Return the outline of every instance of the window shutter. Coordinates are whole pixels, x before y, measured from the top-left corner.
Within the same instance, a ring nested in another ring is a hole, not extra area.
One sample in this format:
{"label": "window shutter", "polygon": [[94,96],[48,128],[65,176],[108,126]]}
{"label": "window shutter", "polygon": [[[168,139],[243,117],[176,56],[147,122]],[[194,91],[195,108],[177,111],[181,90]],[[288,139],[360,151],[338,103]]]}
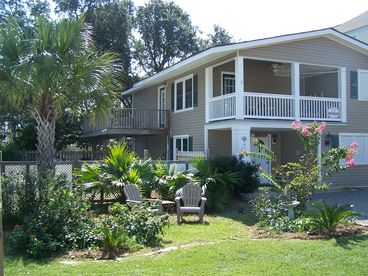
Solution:
{"label": "window shutter", "polygon": [[174,138],[170,137],[170,141],[169,152],[169,159],[172,160],[173,160],[173,139]]}
{"label": "window shutter", "polygon": [[189,142],[189,148],[188,146],[189,150],[189,151],[193,151],[193,137],[191,136],[190,135],[188,140],[189,140],[188,144]]}
{"label": "window shutter", "polygon": [[331,148],[338,148],[339,146],[339,135],[337,134],[331,134]]}
{"label": "window shutter", "polygon": [[350,71],[350,85],[351,95],[351,99],[358,99],[358,75],[357,71]]}
{"label": "window shutter", "polygon": [[171,85],[171,111],[174,111],[175,109],[175,85],[173,82]]}
{"label": "window shutter", "polygon": [[193,106],[196,107],[198,106],[198,75],[194,75],[193,78]]}

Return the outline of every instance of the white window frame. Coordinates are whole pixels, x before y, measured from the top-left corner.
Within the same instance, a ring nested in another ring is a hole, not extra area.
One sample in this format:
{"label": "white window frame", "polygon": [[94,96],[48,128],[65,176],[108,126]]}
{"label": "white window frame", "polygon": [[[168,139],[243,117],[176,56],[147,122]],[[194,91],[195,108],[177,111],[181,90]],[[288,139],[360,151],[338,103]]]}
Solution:
{"label": "white window frame", "polygon": [[[342,145],[349,147],[350,145],[351,144],[347,145],[342,144],[342,136],[348,136],[352,137],[352,141],[351,142],[355,141],[354,138],[356,136],[364,136],[365,138],[365,147],[366,151],[365,152],[364,161],[362,162],[357,163],[357,161],[355,158],[355,165],[368,165],[368,133],[339,133],[339,144]],[[359,150],[359,145],[358,147],[358,154],[362,154],[361,153]]]}
{"label": "white window frame", "polygon": [[[360,74],[363,73],[368,74],[368,70],[359,69],[357,70],[358,88],[358,100],[363,101],[368,101],[368,85],[365,89],[366,91],[364,94],[363,91],[363,87],[362,87]],[[365,96],[363,99],[363,95],[365,94]]]}
{"label": "white window frame", "polygon": [[[176,113],[188,111],[194,109],[194,92],[193,94],[194,86],[193,79],[194,75],[192,74],[187,76],[186,76],[175,81],[174,84],[174,92],[175,90],[174,97],[175,95],[174,104],[174,112]],[[185,108],[186,103],[185,90],[185,83],[188,79],[192,79],[192,106],[188,108]],[[183,108],[178,110],[177,109],[177,84],[179,83],[183,83]]]}
{"label": "white window frame", "polygon": [[179,139],[181,140],[181,151],[183,151],[183,140],[186,139],[187,139],[187,148],[186,152],[189,152],[189,141],[190,135],[175,135],[171,138],[173,138],[173,160],[176,161],[177,159],[176,152],[177,154],[176,140]]}
{"label": "white window frame", "polygon": [[[158,87],[158,93],[157,91],[158,96],[158,100],[157,107],[158,110],[161,110],[161,97],[160,93],[162,89],[164,90],[164,94],[165,106],[164,110],[167,110],[167,90],[166,85],[163,85]],[[158,114],[158,121],[159,127],[161,124],[161,119],[164,118],[164,124],[166,121],[166,113],[159,111]]]}
{"label": "white window frame", "polygon": [[232,75],[234,78],[235,81],[235,72],[230,72],[222,71],[221,74],[221,95],[225,95],[234,94],[236,92],[236,88],[235,86],[235,91],[232,93],[224,94],[225,90],[224,92],[224,85],[223,81],[224,79],[224,75]]}

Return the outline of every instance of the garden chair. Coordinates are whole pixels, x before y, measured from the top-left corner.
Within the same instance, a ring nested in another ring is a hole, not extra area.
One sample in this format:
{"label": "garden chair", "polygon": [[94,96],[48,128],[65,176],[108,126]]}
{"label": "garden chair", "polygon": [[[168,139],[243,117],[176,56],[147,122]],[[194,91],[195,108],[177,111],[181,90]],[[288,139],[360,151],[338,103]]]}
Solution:
{"label": "garden chair", "polygon": [[207,199],[201,196],[202,192],[202,188],[198,185],[190,183],[184,185],[181,191],[181,195],[175,198],[177,209],[177,221],[179,225],[180,219],[184,213],[198,213],[200,221],[200,223],[203,223],[204,213],[204,209],[205,203]]}
{"label": "garden chair", "polygon": [[133,184],[129,184],[124,186],[124,193],[126,197],[126,201],[128,205],[142,204],[144,201],[152,203],[156,203],[158,208],[154,209],[157,214],[161,214],[163,213],[163,209],[162,202],[161,200],[145,198],[142,198],[138,188],[137,185]]}

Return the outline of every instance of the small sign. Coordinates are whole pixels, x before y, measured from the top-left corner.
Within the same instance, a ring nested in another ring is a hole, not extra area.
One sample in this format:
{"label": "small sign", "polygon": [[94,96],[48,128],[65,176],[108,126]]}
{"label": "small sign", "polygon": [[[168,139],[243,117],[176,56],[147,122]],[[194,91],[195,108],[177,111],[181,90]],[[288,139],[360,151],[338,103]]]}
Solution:
{"label": "small sign", "polygon": [[340,112],[338,108],[336,107],[330,107],[329,109],[328,107],[328,111],[327,114],[328,118],[335,119],[339,119],[340,117]]}

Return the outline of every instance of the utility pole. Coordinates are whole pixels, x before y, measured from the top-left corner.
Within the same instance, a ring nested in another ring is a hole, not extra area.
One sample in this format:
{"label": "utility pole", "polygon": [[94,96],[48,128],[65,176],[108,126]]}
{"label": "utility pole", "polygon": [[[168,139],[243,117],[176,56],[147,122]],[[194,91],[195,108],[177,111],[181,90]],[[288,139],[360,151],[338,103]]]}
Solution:
{"label": "utility pole", "polygon": [[4,264],[3,245],[3,215],[2,198],[2,151],[0,151],[0,276],[4,276]]}

